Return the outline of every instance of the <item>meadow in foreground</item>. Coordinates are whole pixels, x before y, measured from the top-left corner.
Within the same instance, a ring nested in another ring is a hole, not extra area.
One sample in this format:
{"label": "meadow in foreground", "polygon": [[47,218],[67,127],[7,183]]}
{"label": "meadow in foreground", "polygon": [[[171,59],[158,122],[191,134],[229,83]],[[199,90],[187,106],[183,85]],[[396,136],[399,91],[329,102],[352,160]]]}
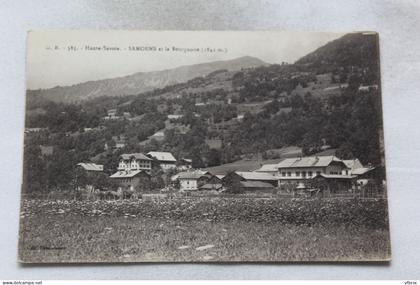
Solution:
{"label": "meadow in foreground", "polygon": [[200,262],[227,261],[367,261],[389,259],[390,253],[388,246],[389,234],[387,223],[386,201],[382,200],[363,201],[359,200],[315,200],[311,201],[275,199],[226,199],[220,198],[198,199],[179,199],[159,201],[62,201],[28,200],[23,203],[21,221],[21,238],[19,248],[19,259],[24,262],[127,262],[150,261],[196,261]]}

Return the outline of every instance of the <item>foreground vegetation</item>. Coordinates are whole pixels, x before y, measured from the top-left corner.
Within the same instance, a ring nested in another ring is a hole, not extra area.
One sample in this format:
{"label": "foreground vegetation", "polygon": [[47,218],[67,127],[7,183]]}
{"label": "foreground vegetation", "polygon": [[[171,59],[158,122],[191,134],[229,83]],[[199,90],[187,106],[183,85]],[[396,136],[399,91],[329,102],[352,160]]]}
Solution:
{"label": "foreground vegetation", "polygon": [[353,261],[390,259],[386,200],[322,200],[254,199],[217,198],[207,199],[194,198],[152,201],[70,201],[25,200],[22,207],[21,236],[19,251],[20,259],[25,262],[101,262],[122,261],[126,262],[139,261],[325,261],[334,260]]}

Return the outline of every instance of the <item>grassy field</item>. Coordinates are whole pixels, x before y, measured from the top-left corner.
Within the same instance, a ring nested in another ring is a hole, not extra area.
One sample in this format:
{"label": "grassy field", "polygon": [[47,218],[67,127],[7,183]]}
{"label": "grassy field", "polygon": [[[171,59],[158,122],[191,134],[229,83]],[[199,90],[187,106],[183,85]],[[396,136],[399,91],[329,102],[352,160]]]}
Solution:
{"label": "grassy field", "polygon": [[[226,199],[220,198],[159,201],[98,201],[94,202],[82,201],[54,201],[36,200],[24,202],[21,220],[21,238],[19,246],[19,257],[22,262],[127,262],[182,261],[186,262],[243,261],[366,261],[390,259],[389,236],[386,213],[386,201],[302,201],[271,199]],[[339,208],[344,206],[349,208],[338,212]]]}

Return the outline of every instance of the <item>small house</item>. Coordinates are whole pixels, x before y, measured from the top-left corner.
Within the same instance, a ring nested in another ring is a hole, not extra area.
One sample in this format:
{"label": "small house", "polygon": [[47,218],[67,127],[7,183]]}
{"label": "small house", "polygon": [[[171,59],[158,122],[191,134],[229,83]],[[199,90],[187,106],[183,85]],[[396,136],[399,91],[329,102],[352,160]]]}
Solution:
{"label": "small house", "polygon": [[192,159],[182,158],[178,161],[177,165],[178,163],[178,170],[183,171],[185,171],[192,168]]}
{"label": "small house", "polygon": [[101,165],[93,163],[78,163],[77,166],[78,167],[84,170],[88,173],[93,173],[102,172],[103,170],[103,165]]}
{"label": "small house", "polygon": [[158,131],[154,133],[154,134],[149,137],[149,139],[154,139],[158,141],[163,141],[165,137],[164,131],[162,130],[160,131]]}
{"label": "small house", "polygon": [[116,180],[121,187],[128,189],[132,189],[140,193],[146,191],[150,190],[151,184],[151,176],[146,171],[142,170],[120,170],[110,176],[110,178]]}
{"label": "small house", "polygon": [[356,175],[327,174],[321,173],[312,178],[310,182],[308,183],[311,187],[321,191],[323,195],[334,194],[345,193],[353,192]]}
{"label": "small house", "polygon": [[222,180],[218,177],[214,175],[211,175],[204,185],[200,186],[199,189],[200,190],[214,190],[218,191],[222,189],[223,188],[222,184]]}
{"label": "small house", "polygon": [[192,191],[197,190],[202,186],[207,183],[207,182],[211,177],[212,176],[209,172],[205,171],[196,170],[194,171],[188,171],[177,174],[177,180],[179,181],[179,185],[180,191]]}

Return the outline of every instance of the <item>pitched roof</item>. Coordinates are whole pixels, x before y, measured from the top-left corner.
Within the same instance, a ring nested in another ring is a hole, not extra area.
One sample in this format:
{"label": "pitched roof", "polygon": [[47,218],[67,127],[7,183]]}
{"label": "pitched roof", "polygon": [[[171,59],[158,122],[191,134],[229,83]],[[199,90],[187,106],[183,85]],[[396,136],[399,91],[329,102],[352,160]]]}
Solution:
{"label": "pitched roof", "polygon": [[265,164],[260,167],[261,168],[254,170],[257,172],[277,172],[278,170],[277,164]]}
{"label": "pitched roof", "polygon": [[314,178],[318,177],[322,177],[328,179],[351,179],[357,177],[354,175],[348,175],[332,174],[326,174],[322,173],[312,177]]}
{"label": "pitched roof", "polygon": [[274,188],[274,186],[269,183],[260,181],[242,181],[239,183],[243,186],[241,187],[250,188]]}
{"label": "pitched roof", "polygon": [[153,137],[164,137],[165,136],[164,131],[158,131],[155,133],[151,136],[150,135],[151,139]]}
{"label": "pitched roof", "polygon": [[209,172],[205,171],[197,170],[195,171],[190,171],[182,172],[178,173],[178,179],[198,179],[207,174]]}
{"label": "pitched roof", "polygon": [[170,114],[166,117],[169,119],[178,119],[183,117],[183,115],[171,114]]}
{"label": "pitched roof", "polygon": [[183,158],[180,160],[186,163],[192,163],[192,159],[184,158]]}
{"label": "pitched roof", "polygon": [[361,175],[366,173],[376,168],[372,167],[361,167],[363,168],[358,168],[352,171],[352,174],[355,175]]}
{"label": "pitched roof", "polygon": [[308,157],[304,157],[288,158],[278,163],[277,167],[280,168],[285,168],[306,167],[325,167],[329,165],[332,161],[343,163],[343,161],[334,156],[312,156]]}
{"label": "pitched roof", "polygon": [[88,171],[103,171],[103,165],[101,165],[93,163],[78,163],[77,166],[81,166],[84,169]]}
{"label": "pitched roof", "polygon": [[111,175],[110,178],[130,178],[134,177],[139,174],[142,173],[144,173],[148,175],[146,171],[140,170],[129,171],[123,170],[125,171],[119,171]]}
{"label": "pitched roof", "polygon": [[176,162],[176,160],[174,156],[169,152],[158,152],[153,151],[146,153],[150,156],[151,156],[159,161],[169,161]]}
{"label": "pitched roof", "polygon": [[235,172],[242,177],[247,180],[262,180],[271,181],[276,180],[279,178],[276,176],[268,173],[260,172],[237,172],[239,171]]}
{"label": "pitched roof", "polygon": [[353,159],[349,160],[343,160],[343,161],[349,169],[354,170],[359,168],[363,168],[363,166],[359,160],[360,159]]}
{"label": "pitched roof", "polygon": [[132,158],[135,158],[137,160],[153,160],[142,153],[132,153],[130,154],[122,154],[121,157],[123,160],[128,160]]}

